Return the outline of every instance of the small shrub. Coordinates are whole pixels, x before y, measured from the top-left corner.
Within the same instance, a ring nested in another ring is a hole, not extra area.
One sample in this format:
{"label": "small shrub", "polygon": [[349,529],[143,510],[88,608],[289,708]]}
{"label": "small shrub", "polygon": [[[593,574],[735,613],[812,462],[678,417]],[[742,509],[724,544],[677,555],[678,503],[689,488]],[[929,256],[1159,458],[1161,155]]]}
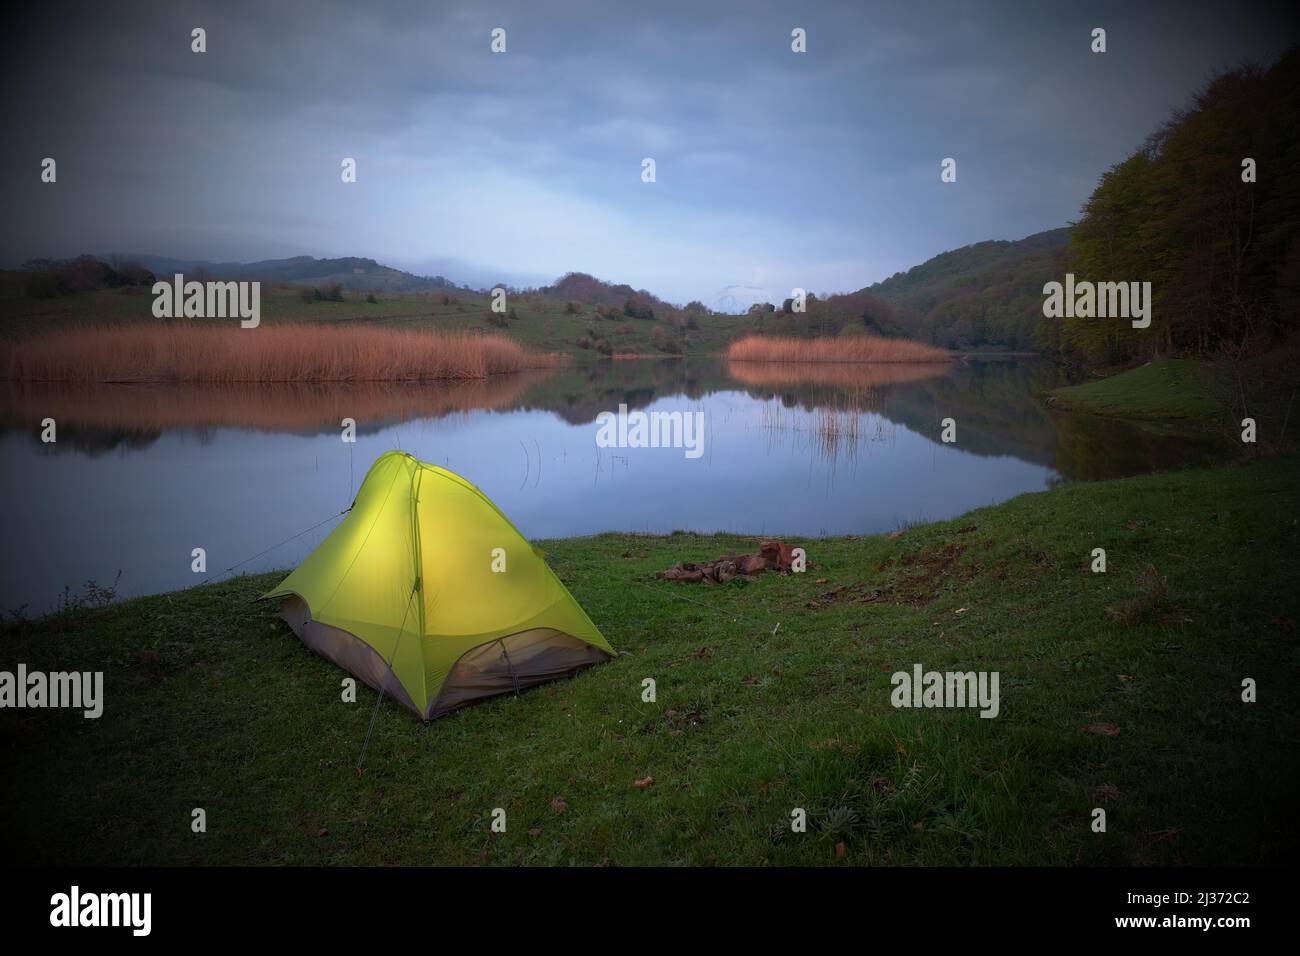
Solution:
{"label": "small shrub", "polygon": [[682,349],[681,344],[669,333],[661,327],[655,329],[651,337],[651,342],[653,346],[659,350],[668,354],[682,354]]}
{"label": "small shrub", "polygon": [[628,317],[645,320],[653,320],[655,316],[654,310],[648,302],[635,298],[630,298],[626,300],[623,311]]}

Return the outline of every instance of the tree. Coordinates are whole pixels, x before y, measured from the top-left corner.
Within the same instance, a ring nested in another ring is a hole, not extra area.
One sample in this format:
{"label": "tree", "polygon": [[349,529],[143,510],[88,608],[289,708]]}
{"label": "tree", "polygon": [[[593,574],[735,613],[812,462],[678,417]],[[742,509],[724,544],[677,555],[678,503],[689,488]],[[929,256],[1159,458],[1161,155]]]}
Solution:
{"label": "tree", "polygon": [[[1252,341],[1271,342],[1295,327],[1297,320],[1296,287],[1288,279],[1288,263],[1295,261],[1300,225],[1300,187],[1291,175],[1300,156],[1300,48],[1292,48],[1268,69],[1249,65],[1217,75],[1195,94],[1188,109],[1177,111],[1138,151],[1108,172],[1087,202],[1071,237],[1069,261],[1077,279],[1152,283],[1152,328],[1138,331],[1127,319],[1066,319],[1063,340],[1095,360],[1121,361],[1175,351],[1200,355]],[[1258,181],[1248,182],[1242,176],[1244,159],[1254,160]]]}

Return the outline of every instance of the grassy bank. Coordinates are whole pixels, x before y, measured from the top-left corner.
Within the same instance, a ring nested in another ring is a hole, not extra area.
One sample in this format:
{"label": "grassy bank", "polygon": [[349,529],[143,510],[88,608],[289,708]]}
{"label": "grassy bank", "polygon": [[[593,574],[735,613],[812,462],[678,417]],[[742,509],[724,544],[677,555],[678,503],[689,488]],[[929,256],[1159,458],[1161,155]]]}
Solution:
{"label": "grassy bank", "polygon": [[1049,395],[1052,404],[1067,410],[1144,420],[1210,420],[1221,410],[1215,399],[1210,370],[1205,364],[1185,359],[1164,359],[1088,383],[1056,389]]}
{"label": "grassy bank", "polygon": [[[375,696],[363,687],[356,705],[340,702],[341,670],[305,649],[255,596],[277,579],[269,574],[26,624],[0,637],[0,668],[104,670],[107,706],[97,722],[66,711],[6,711],[0,725],[6,772],[0,826],[11,859],[34,863],[853,864],[1289,863],[1295,844],[1297,681],[1294,586],[1300,567],[1296,458],[1052,489],[888,538],[807,540],[810,571],[711,588],[654,581],[653,571],[755,543],[727,536],[613,536],[546,542],[549,560],[622,656],[575,678],[469,708],[427,726],[385,702],[362,779],[353,770]],[[989,721],[972,711],[892,709],[890,675],[918,663],[935,670],[998,670],[1002,713]],[[1259,703],[1240,702],[1242,678],[1259,680]],[[1107,549],[1108,573],[1089,572],[1092,548]],[[808,833],[790,832],[793,807],[808,809]],[[206,809],[208,833],[190,832],[192,808]],[[1107,833],[1089,830],[1094,807],[1108,810]],[[492,810],[507,810],[507,833],[490,832]],[[657,680],[657,703],[641,701],[645,677]],[[673,594],[709,603],[726,614],[674,599]]]}
{"label": "grassy bank", "polygon": [[60,329],[5,344],[0,350],[0,375],[11,381],[75,383],[262,383],[381,382],[474,379],[558,364],[557,356],[529,352],[505,337],[344,325],[283,325],[245,330],[229,324],[152,324],[116,328],[103,326]]}

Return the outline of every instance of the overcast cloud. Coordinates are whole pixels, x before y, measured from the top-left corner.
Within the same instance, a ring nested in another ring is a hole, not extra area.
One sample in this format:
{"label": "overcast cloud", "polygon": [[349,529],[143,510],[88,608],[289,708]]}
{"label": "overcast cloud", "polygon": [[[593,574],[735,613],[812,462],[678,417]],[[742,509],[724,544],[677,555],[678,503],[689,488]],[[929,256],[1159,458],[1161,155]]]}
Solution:
{"label": "overcast cloud", "polygon": [[[425,3],[193,2],[43,5],[4,35],[3,260],[9,265],[37,256],[117,251],[242,261],[291,255],[358,255],[471,284],[545,282],[573,269],[647,288],[669,299],[715,301],[726,286],[750,287],[779,300],[795,285],[823,292],[857,289],[947,249],[990,238],[1015,239],[1072,220],[1104,169],[1128,154],[1215,69],[1276,55],[1292,39],[1282,6],[1212,3],[928,3],[606,2]],[[1091,54],[1088,34],[1097,25],[1108,31],[1108,53]],[[40,160],[57,158],[58,184],[40,184]],[[939,182],[942,158],[958,159],[958,183]],[[340,183],[341,158],[357,159],[358,183]],[[190,30],[207,29],[208,53],[190,53]],[[490,31],[507,29],[508,53],[490,53]],[[808,53],[789,50],[793,27],[807,29]],[[656,159],[658,182],[641,183],[642,157]]]}

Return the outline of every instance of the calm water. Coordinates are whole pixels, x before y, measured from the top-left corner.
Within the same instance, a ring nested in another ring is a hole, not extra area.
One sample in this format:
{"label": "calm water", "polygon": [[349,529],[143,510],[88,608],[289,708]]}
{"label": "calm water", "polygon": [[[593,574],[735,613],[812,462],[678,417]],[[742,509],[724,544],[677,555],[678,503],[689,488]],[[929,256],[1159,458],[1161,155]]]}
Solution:
{"label": "calm water", "polygon": [[[192,548],[207,548],[209,573],[220,571],[346,508],[372,459],[394,447],[449,468],[480,486],[530,539],[611,531],[721,530],[758,535],[812,536],[890,531],[906,523],[943,518],[1057,483],[1137,473],[1210,457],[1214,450],[1182,436],[1048,410],[1036,396],[1059,381],[1046,362],[961,362],[949,370],[727,366],[716,360],[618,362],[451,386],[349,388],[100,386],[88,388],[12,386],[0,391],[0,446],[3,468],[0,610],[49,611],[66,585],[78,593],[88,581],[116,585],[121,597],[157,592],[200,581],[190,568]],[[693,461],[680,449],[599,449],[596,416],[621,404],[643,411],[704,412],[704,454]],[[322,539],[333,522],[240,568],[252,572],[292,566]],[[39,442],[39,421],[48,416],[59,422],[57,444]],[[345,415],[359,422],[356,444],[343,443],[338,424]],[[956,419],[957,443],[940,443],[941,420]]]}

